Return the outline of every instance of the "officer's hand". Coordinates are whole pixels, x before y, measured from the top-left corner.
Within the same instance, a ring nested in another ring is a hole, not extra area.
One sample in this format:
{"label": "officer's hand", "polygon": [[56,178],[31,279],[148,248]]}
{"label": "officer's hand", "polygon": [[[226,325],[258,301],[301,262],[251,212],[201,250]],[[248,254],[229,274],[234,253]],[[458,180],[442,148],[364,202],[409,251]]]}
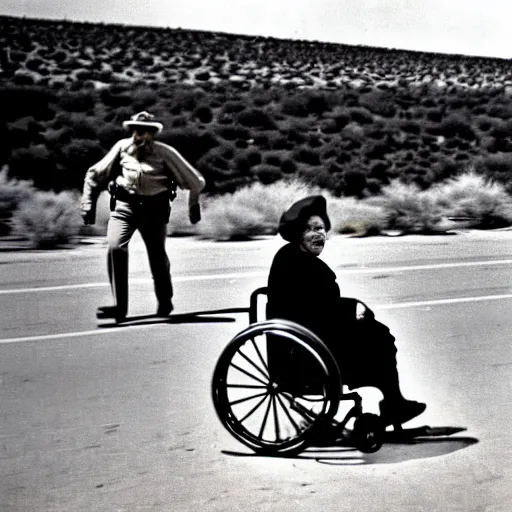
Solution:
{"label": "officer's hand", "polygon": [[194,224],[198,223],[201,219],[201,213],[200,206],[199,204],[195,204],[189,207],[189,218],[191,223]]}
{"label": "officer's hand", "polygon": [[82,212],[82,217],[85,225],[94,225],[95,221],[96,213],[94,209],[90,209],[92,210]]}

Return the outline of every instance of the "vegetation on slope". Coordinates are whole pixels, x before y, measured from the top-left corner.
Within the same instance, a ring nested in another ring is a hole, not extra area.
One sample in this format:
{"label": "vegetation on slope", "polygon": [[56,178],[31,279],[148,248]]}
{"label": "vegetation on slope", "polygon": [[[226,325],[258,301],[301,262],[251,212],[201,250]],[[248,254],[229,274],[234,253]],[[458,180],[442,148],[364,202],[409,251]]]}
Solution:
{"label": "vegetation on slope", "polygon": [[[177,147],[205,176],[211,202],[221,194],[245,193],[290,179],[328,191],[333,197],[364,201],[366,212],[393,191],[406,190],[434,193],[438,184],[472,171],[475,179],[489,179],[507,195],[512,192],[509,176],[512,166],[512,71],[507,60],[444,55],[180,30],[21,19],[0,16],[0,132],[3,142],[0,152],[0,165],[6,165],[8,179],[25,180],[38,191],[80,191],[86,169],[101,157],[117,139],[126,135],[120,124],[136,111],[149,110],[162,119],[165,129],[160,139]],[[261,220],[254,213],[246,215],[255,226]]]}

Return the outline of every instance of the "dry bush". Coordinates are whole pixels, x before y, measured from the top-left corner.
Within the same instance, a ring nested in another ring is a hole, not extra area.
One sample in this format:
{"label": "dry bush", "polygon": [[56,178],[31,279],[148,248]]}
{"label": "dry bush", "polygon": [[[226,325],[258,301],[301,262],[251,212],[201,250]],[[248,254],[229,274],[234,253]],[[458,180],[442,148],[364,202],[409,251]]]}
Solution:
{"label": "dry bush", "polygon": [[240,189],[234,193],[209,198],[205,201],[203,219],[198,225],[198,231],[201,236],[217,240],[226,240],[273,234],[276,233],[279,220],[283,212],[296,201],[308,195],[326,193],[317,187],[313,187],[301,181],[292,179],[279,181],[269,185],[255,183]]}
{"label": "dry bush", "polygon": [[328,201],[328,211],[332,224],[332,229],[333,233],[355,234],[367,236],[379,234],[388,227],[388,222],[387,213],[384,207],[370,204],[353,198],[330,198]]}
{"label": "dry bush", "polygon": [[414,184],[406,184],[398,180],[394,180],[391,184],[383,187],[380,195],[366,200],[366,204],[383,208],[389,229],[396,229],[406,232],[412,232],[427,233],[436,231],[439,227],[443,218],[443,212],[441,206],[433,195],[428,191],[422,191]]}
{"label": "dry bush", "polygon": [[504,186],[484,176],[476,174],[473,170],[463,174],[437,185],[431,189],[430,193],[444,210],[444,215],[454,217],[465,217],[469,218],[472,226],[479,228],[492,228],[508,226],[512,224],[512,198],[505,190]]}
{"label": "dry bush", "polygon": [[58,194],[51,192],[38,191],[20,202],[17,209],[13,212],[12,223],[14,233],[28,239],[36,249],[50,249],[73,242],[75,238],[79,233],[82,225],[82,220],[79,212],[77,195],[70,192],[62,192]]}
{"label": "dry bush", "polygon": [[11,220],[13,213],[21,202],[30,197],[34,192],[34,188],[31,182],[18,180],[9,178],[6,165],[0,172],[0,237],[9,234],[11,230]]}

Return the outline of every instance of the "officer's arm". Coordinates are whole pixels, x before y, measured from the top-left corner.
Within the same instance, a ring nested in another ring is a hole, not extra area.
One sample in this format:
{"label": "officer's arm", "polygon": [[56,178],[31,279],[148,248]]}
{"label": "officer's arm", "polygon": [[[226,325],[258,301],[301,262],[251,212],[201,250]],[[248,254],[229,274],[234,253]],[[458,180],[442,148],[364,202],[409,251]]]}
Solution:
{"label": "officer's arm", "polygon": [[88,169],[85,176],[81,202],[81,211],[85,222],[89,224],[94,224],[95,211],[97,198],[99,194],[105,187],[108,182],[109,177],[114,164],[123,146],[124,140],[118,141],[102,159]]}
{"label": "officer's arm", "polygon": [[189,190],[189,216],[192,223],[198,222],[201,217],[199,200],[201,191],[205,188],[205,180],[201,173],[196,169],[174,148],[160,142],[156,145],[161,149],[161,153],[165,163],[180,188]]}

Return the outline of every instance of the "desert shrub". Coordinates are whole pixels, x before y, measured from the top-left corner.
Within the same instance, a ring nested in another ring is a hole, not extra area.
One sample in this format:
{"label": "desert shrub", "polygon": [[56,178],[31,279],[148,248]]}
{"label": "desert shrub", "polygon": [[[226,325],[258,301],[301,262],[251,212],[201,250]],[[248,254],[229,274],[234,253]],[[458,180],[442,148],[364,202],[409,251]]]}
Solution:
{"label": "desert shrub", "polygon": [[36,122],[33,117],[23,117],[11,123],[6,124],[2,124],[2,132],[4,144],[9,146],[10,148],[27,147],[31,144],[37,144],[42,142],[41,134],[43,127],[40,123]]}
{"label": "desert shrub", "polygon": [[28,70],[33,71],[37,71],[44,63],[44,62],[41,58],[35,57],[37,58],[31,58],[26,61],[25,65]]}
{"label": "desert shrub", "polygon": [[348,110],[352,121],[361,125],[369,124],[373,123],[373,117],[371,113],[365,108],[361,107],[355,107]]}
{"label": "desert shrub", "polygon": [[262,107],[269,104],[273,102],[275,98],[275,96],[271,91],[267,91],[262,90],[255,92],[252,96],[252,100],[254,105],[258,107]]}
{"label": "desert shrub", "polygon": [[429,110],[428,110],[426,114],[426,118],[430,121],[437,123],[441,122],[444,116],[443,111],[442,109],[438,108],[434,108]]}
{"label": "desert shrub", "polygon": [[141,111],[150,109],[157,102],[158,98],[157,93],[153,90],[149,88],[140,88],[135,90],[132,94],[132,106],[135,111]]}
{"label": "desert shrub", "polygon": [[32,183],[24,180],[21,181],[9,178],[7,166],[0,171],[0,237],[9,234],[11,227],[11,218],[13,213],[21,202],[22,201],[28,199],[34,193],[34,189]]}
{"label": "desert shrub", "polygon": [[320,130],[325,134],[334,134],[339,132],[339,129],[334,118],[328,118],[323,120],[322,121],[320,125]]}
{"label": "desert shrub", "polygon": [[372,144],[371,144],[365,149],[365,153],[368,158],[372,160],[379,159],[383,159],[389,152],[389,145],[384,142],[377,142]]}
{"label": "desert shrub", "polygon": [[200,105],[193,111],[193,116],[203,123],[209,123],[212,121],[213,117],[213,113],[211,108],[207,105]]}
{"label": "desert shrub", "polygon": [[227,101],[222,107],[221,112],[224,113],[234,114],[239,113],[246,109],[247,108],[247,104],[245,102],[241,101],[237,101],[231,100],[233,101]]}
{"label": "desert shrub", "polygon": [[328,210],[332,225],[332,232],[337,233],[367,235],[375,235],[380,233],[387,228],[388,223],[386,211],[384,207],[376,205],[368,204],[364,201],[360,201],[354,198],[337,198],[328,201]]}
{"label": "desert shrub", "polygon": [[[505,186],[510,187],[510,174],[512,171],[512,154],[508,153],[497,153],[499,154],[494,154],[482,156],[476,159],[474,165],[477,172],[490,178],[503,182]],[[512,189],[509,188],[509,192],[512,192]]]}
{"label": "desert shrub", "polygon": [[372,90],[371,92],[361,95],[359,99],[359,104],[367,109],[372,113],[378,115],[389,118],[393,117],[396,113],[396,106],[393,102],[389,93],[378,90]]}
{"label": "desert shrub", "polygon": [[405,120],[401,122],[400,121],[399,125],[402,130],[408,134],[418,135],[421,131],[421,127],[419,123],[415,121],[411,120]]}
{"label": "desert shrub", "polygon": [[236,170],[241,174],[245,175],[249,175],[251,166],[247,153],[238,153],[233,159],[233,165]]}
{"label": "desert shrub", "polygon": [[197,107],[199,102],[204,102],[205,93],[201,89],[197,89],[185,86],[175,86],[169,103],[168,108],[172,114],[178,114],[183,111],[191,112]]}
{"label": "desert shrub", "polygon": [[297,148],[292,152],[292,157],[295,161],[306,164],[311,165],[320,165],[321,162],[320,153],[318,150],[313,149],[306,146],[301,146]]}
{"label": "desert shrub", "polygon": [[294,95],[286,98],[282,101],[281,108],[282,113],[288,115],[296,117],[306,117],[310,114],[307,105],[307,99],[302,95]]}
{"label": "desert shrub", "polygon": [[212,148],[216,147],[219,143],[215,135],[208,131],[204,131],[193,127],[185,127],[183,128],[175,128],[171,130],[165,129],[158,137],[161,141],[174,147],[193,165]]}
{"label": "desert shrub", "polygon": [[365,139],[364,134],[364,130],[357,122],[351,122],[343,128],[341,133],[343,138],[349,140],[356,142],[360,142]]}
{"label": "desert shrub", "polygon": [[50,55],[49,58],[54,60],[55,62],[59,63],[64,62],[67,58],[68,53],[64,51],[59,49]]}
{"label": "desert shrub", "polygon": [[440,125],[442,133],[447,137],[453,137],[457,136],[466,140],[472,140],[476,137],[473,129],[468,121],[462,116],[458,114],[451,114],[442,121]]}
{"label": "desert shrub", "polygon": [[290,158],[285,158],[281,163],[281,171],[285,174],[292,174],[296,172],[297,170],[297,164]]}
{"label": "desert shrub", "polygon": [[332,112],[326,113],[325,117],[327,120],[332,119],[335,123],[336,130],[339,131],[345,127],[345,126],[351,122],[351,118],[350,113],[345,107],[338,107],[340,106],[334,108]]}
{"label": "desert shrub", "polygon": [[74,137],[78,138],[96,140],[97,138],[97,123],[94,122],[94,119],[81,113],[71,113],[66,116],[64,124],[68,126],[72,129]]}
{"label": "desert shrub", "polygon": [[281,179],[283,176],[282,172],[279,166],[272,165],[268,164],[262,164],[252,167],[251,171],[257,178],[260,182],[267,185],[275,182]]}
{"label": "desert shrub", "polygon": [[320,92],[314,91],[316,92],[309,92],[305,93],[306,97],[306,107],[309,114],[313,114],[319,116],[330,109],[330,104],[329,99],[326,93]]}
{"label": "desert shrub", "polygon": [[87,139],[76,138],[72,139],[70,143],[62,148],[61,158],[61,162],[65,169],[65,173],[62,178],[61,188],[81,189],[85,172],[89,167],[101,159],[104,155],[104,150],[99,146],[97,142]]}
{"label": "desert shrub", "polygon": [[266,130],[272,130],[276,128],[276,124],[271,116],[266,112],[262,109],[256,107],[244,110],[240,112],[236,115],[236,120],[243,126],[254,128],[258,128]]}
{"label": "desert shrub", "polygon": [[504,119],[510,119],[512,116],[512,108],[507,104],[497,104],[493,105],[490,105],[487,110],[488,114],[492,117]]}
{"label": "desert shrub", "polygon": [[128,132],[118,123],[102,123],[98,128],[97,126],[96,135],[99,143],[104,150],[108,150],[119,140],[125,138],[129,136]]}
{"label": "desert shrub", "polygon": [[343,175],[343,186],[342,191],[345,196],[354,196],[360,198],[364,197],[364,192],[367,186],[366,178],[365,174],[361,171],[357,169],[351,169],[346,171]]}
{"label": "desert shrub", "polygon": [[245,140],[250,138],[251,133],[249,129],[239,125],[235,124],[233,125],[217,125],[215,128],[215,132],[224,139],[232,141],[234,140],[241,139]]}
{"label": "desert shrub", "polygon": [[214,197],[209,197],[205,202],[203,219],[198,225],[198,231],[203,237],[219,240],[225,240],[245,238],[276,233],[279,220],[283,212],[296,201],[311,194],[323,193],[318,187],[313,187],[301,181],[292,179],[279,181],[269,185],[264,185],[258,182],[239,189],[233,194]]}
{"label": "desert shrub", "polygon": [[111,87],[105,88],[100,91],[100,98],[107,107],[114,108],[124,107],[131,106],[132,102],[132,98],[130,94],[126,93],[118,93]]}
{"label": "desert shrub", "polygon": [[18,71],[14,76],[13,81],[14,84],[18,86],[30,86],[35,84],[36,82],[33,74],[29,72],[22,71]]}
{"label": "desert shrub", "polygon": [[277,151],[268,151],[270,152],[266,152],[263,159],[266,164],[278,167],[281,165],[282,157],[282,153],[281,153]]}
{"label": "desert shrub", "polygon": [[[30,180],[37,180],[37,186],[42,186],[42,188],[50,188],[53,184],[48,185],[54,167],[50,152],[44,144],[35,144],[25,148],[19,148],[13,151],[8,161],[9,173],[9,177]],[[46,176],[46,185],[44,182]]]}
{"label": "desert shrub", "polygon": [[250,166],[254,166],[260,164],[262,161],[262,157],[261,152],[256,149],[252,149],[247,152],[247,157],[249,161]]}
{"label": "desert shrub", "polygon": [[209,203],[205,211],[205,219],[199,224],[198,229],[200,235],[206,238],[217,240],[223,240],[244,239],[264,234],[271,229],[265,226],[265,218],[264,214],[248,205],[236,201],[234,197],[228,198],[224,196],[220,196],[218,201],[214,203]]}
{"label": "desert shrub", "polygon": [[472,219],[472,226],[485,229],[512,225],[512,198],[505,190],[504,186],[473,171],[469,171],[439,184],[432,188],[431,194],[435,196],[438,203],[444,209],[445,215],[456,217],[467,217]]}
{"label": "desert shrub", "polygon": [[36,191],[31,197],[20,202],[12,217],[13,232],[30,240],[34,248],[41,249],[51,249],[72,242],[79,232],[82,222],[79,212],[77,195],[67,192],[62,192],[58,194],[52,192]]}
{"label": "desert shrub", "polygon": [[56,100],[54,94],[46,88],[38,87],[26,87],[0,86],[0,119],[7,121],[11,121],[28,116],[30,116],[37,120],[47,120],[53,118],[55,112],[52,107]]}
{"label": "desert shrub", "polygon": [[382,188],[381,195],[366,199],[366,203],[373,206],[381,207],[385,213],[387,219],[388,227],[392,229],[396,229],[406,232],[418,232],[429,233],[437,230],[443,218],[443,210],[437,199],[428,191],[421,191],[417,185],[413,184],[406,184],[398,180],[394,180],[388,185]]}

